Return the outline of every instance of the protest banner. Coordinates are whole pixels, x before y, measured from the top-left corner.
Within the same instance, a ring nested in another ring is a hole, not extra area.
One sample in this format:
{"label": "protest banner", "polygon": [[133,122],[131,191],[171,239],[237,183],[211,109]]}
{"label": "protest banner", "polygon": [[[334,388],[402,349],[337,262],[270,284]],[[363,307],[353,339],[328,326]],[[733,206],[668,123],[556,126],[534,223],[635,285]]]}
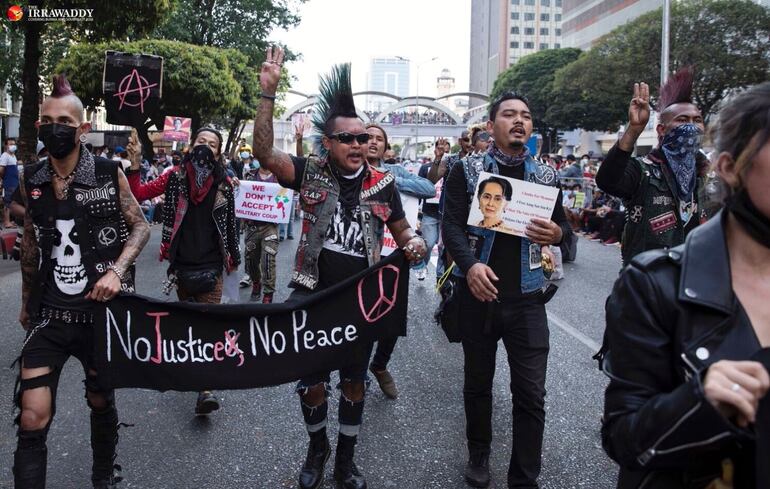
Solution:
{"label": "protest banner", "polygon": [[371,343],[376,340],[405,334],[408,299],[409,266],[403,253],[399,252],[337,285],[293,302],[278,304],[247,304],[229,305],[182,302],[165,302],[134,295],[122,295],[98,307],[95,313],[94,336],[94,355],[101,385],[106,388],[145,388],[157,390],[193,391],[266,387],[290,382],[315,373],[331,371],[362,361],[367,363]]}
{"label": "protest banner", "polygon": [[253,181],[241,181],[239,186],[235,190],[235,214],[238,218],[275,223],[287,223],[291,217],[290,213],[293,191],[282,187],[276,183]]}
{"label": "protest banner", "polygon": [[[472,226],[480,227],[498,232],[520,236],[525,236],[526,227],[532,218],[539,218],[550,220],[559,192],[558,188],[506,177],[485,172],[481,172],[479,176],[467,223]],[[479,193],[479,187],[483,188],[483,192]]]}
{"label": "protest banner", "polygon": [[[419,209],[419,199],[405,194],[400,194],[402,206],[406,215],[406,218],[413,230],[417,228],[417,224]],[[387,256],[394,252],[398,247],[386,224],[384,228],[383,244],[381,252],[381,256]]]}
{"label": "protest banner", "polygon": [[166,116],[164,120],[163,136],[163,140],[170,141],[174,141],[189,142],[191,131],[191,119],[187,118],[171,116]]}
{"label": "protest banner", "polygon": [[108,123],[119,125],[135,126],[145,122],[150,114],[157,110],[162,94],[163,66],[163,58],[158,56],[143,54],[134,54],[115,51],[106,51],[102,84],[107,115],[106,119]]}

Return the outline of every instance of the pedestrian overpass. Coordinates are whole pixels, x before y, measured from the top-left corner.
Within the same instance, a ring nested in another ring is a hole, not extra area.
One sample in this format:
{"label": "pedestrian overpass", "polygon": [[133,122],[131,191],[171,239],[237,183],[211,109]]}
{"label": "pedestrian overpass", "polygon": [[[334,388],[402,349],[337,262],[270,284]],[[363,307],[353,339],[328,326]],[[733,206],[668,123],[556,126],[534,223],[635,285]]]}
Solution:
{"label": "pedestrian overpass", "polygon": [[[392,102],[377,113],[358,112],[359,117],[366,123],[373,122],[379,124],[386,130],[391,143],[396,142],[403,145],[402,156],[414,156],[415,143],[432,143],[438,138],[458,138],[467,127],[484,121],[488,111],[489,96],[478,92],[456,92],[437,97],[418,96],[400,97],[389,93],[376,91],[362,91],[354,93],[354,97],[363,96],[375,96],[390,99]],[[290,89],[290,94],[300,97],[301,101],[289,107],[279,119],[274,119],[273,124],[275,146],[287,152],[294,153],[295,132],[292,120],[295,114],[311,114],[318,101],[318,95],[307,94]],[[443,115],[441,123],[418,122],[403,122],[398,115],[407,112],[412,113],[415,107]],[[462,113],[455,112],[445,102],[453,97],[462,97],[484,101],[479,105],[475,106]],[[309,138],[317,133],[311,128],[310,133],[306,132],[305,137]]]}

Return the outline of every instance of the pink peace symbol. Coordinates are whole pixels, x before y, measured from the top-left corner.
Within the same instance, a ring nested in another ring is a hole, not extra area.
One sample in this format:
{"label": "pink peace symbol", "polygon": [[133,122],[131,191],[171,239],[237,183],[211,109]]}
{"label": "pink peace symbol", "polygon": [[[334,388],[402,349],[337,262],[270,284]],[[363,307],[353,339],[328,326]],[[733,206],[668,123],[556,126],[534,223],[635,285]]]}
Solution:
{"label": "pink peace symbol", "polygon": [[[374,323],[389,313],[395,307],[398,294],[398,289],[400,273],[400,269],[393,265],[385,265],[376,272],[376,276],[379,284],[379,297],[372,306],[368,308],[364,303],[363,294],[363,289],[364,281],[372,277],[370,275],[365,277],[360,280],[358,284],[358,296],[360,309],[365,320],[370,323]],[[384,284],[384,277],[386,270],[391,270],[395,273],[394,284],[394,289],[390,297],[386,296]]]}

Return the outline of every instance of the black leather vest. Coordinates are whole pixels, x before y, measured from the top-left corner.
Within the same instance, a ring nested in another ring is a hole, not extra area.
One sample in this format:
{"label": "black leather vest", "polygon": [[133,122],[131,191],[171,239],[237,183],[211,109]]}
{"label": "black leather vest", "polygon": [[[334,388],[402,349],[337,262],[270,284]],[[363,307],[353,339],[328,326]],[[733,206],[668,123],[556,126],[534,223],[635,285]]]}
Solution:
{"label": "black leather vest", "polygon": [[[121,254],[129,232],[128,226],[121,212],[117,162],[94,156],[83,147],[73,180],[69,187],[68,199],[74,211],[74,228],[77,232],[82,264],[85,269],[88,280],[85,291],[92,287]],[[55,246],[62,238],[57,236],[56,219],[57,202],[51,179],[52,171],[47,160],[26,167],[24,180],[29,212],[32,220],[41,257],[40,266],[31,285],[31,292],[26,308],[32,319],[38,315],[43,291],[56,261],[52,255]],[[133,292],[135,271],[133,265],[126,273],[121,287],[124,292]]]}

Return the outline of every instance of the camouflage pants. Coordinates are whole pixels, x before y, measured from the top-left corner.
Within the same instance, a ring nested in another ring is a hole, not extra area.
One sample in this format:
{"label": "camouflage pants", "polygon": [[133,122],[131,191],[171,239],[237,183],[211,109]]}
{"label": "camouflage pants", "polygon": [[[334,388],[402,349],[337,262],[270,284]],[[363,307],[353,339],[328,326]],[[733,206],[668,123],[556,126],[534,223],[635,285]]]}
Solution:
{"label": "camouflage pants", "polygon": [[253,221],[244,221],[245,239],[245,268],[254,283],[261,283],[263,292],[267,294],[274,293],[276,281],[276,257],[279,244],[278,225],[269,223],[257,223]]}

